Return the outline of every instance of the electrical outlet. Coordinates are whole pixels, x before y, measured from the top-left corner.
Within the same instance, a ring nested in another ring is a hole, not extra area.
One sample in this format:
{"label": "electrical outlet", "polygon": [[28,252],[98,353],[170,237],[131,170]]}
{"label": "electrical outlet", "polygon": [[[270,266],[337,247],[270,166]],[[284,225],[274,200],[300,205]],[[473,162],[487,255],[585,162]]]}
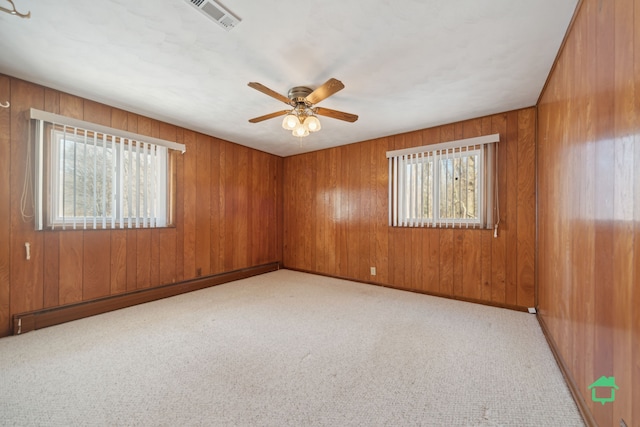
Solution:
{"label": "electrical outlet", "polygon": [[376,276],[376,267],[370,267],[370,275],[375,276]]}

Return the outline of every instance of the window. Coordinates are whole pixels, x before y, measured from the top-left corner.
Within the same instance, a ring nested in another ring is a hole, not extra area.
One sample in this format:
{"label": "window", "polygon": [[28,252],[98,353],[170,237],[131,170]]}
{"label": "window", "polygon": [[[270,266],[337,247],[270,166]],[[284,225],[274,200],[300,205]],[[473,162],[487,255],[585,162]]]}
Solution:
{"label": "window", "polygon": [[489,136],[388,152],[389,164],[389,225],[415,227],[457,227],[492,228],[494,200],[493,182],[494,144],[499,138],[498,134]]}
{"label": "window", "polygon": [[36,180],[36,228],[65,229],[132,228],[163,227],[171,224],[171,205],[174,173],[172,149],[184,150],[184,145],[119,131],[42,112],[33,109],[31,113],[35,119],[36,151]]}

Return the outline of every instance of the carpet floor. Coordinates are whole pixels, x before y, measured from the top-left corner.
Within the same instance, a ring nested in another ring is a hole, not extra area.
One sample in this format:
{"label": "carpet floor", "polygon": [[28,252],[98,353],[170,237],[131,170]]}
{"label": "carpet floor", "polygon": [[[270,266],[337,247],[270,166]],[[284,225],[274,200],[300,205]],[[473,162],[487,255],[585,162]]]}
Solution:
{"label": "carpet floor", "polygon": [[0,339],[0,425],[32,426],[421,426],[584,426],[583,422],[534,315],[286,270],[282,270],[21,335]]}

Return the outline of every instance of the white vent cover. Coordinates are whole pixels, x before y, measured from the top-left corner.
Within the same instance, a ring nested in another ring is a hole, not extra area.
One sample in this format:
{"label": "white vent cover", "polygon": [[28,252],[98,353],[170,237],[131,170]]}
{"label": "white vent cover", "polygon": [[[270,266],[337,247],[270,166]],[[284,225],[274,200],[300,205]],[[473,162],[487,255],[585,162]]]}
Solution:
{"label": "white vent cover", "polygon": [[185,0],[209,18],[228,31],[234,28],[240,21],[240,19],[236,17],[229,11],[213,0]]}

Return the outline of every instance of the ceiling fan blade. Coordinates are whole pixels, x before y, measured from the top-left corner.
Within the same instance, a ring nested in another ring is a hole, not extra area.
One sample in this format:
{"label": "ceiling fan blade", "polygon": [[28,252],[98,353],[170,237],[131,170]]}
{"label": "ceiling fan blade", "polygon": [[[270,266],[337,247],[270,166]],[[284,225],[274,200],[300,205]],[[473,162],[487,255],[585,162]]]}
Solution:
{"label": "ceiling fan blade", "polygon": [[282,116],[290,112],[292,110],[283,110],[281,111],[275,112],[273,113],[258,117],[250,119],[249,122],[252,123],[256,123],[273,118],[280,116]]}
{"label": "ceiling fan blade", "polygon": [[257,90],[282,102],[286,104],[291,104],[291,100],[288,98],[274,91],[259,83],[255,82],[249,82],[248,86]]}
{"label": "ceiling fan blade", "polygon": [[335,110],[320,107],[316,107],[314,110],[316,114],[333,118],[349,122],[355,122],[358,118],[358,116],[353,114],[343,112]]}
{"label": "ceiling fan blade", "polygon": [[335,78],[332,78],[319,87],[306,97],[307,101],[312,104],[316,104],[330,96],[341,90],[345,87],[343,83]]}

